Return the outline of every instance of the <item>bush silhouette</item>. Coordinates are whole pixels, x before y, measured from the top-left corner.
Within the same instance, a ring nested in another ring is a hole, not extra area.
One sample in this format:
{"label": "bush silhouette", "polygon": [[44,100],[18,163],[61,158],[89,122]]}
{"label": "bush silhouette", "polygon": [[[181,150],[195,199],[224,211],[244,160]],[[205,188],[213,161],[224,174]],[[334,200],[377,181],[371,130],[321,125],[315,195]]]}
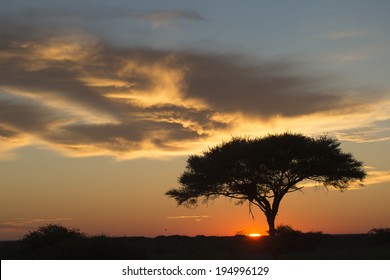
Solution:
{"label": "bush silhouette", "polygon": [[372,228],[368,233],[372,241],[377,245],[383,245],[387,244],[390,245],[390,228]]}
{"label": "bush silhouette", "polygon": [[70,229],[58,224],[47,224],[47,225],[39,227],[36,231],[31,231],[24,236],[22,240],[27,243],[33,246],[34,248],[52,245],[67,240],[71,240],[85,238],[86,234],[82,233],[77,229],[74,228]]}
{"label": "bush silhouette", "polygon": [[275,236],[280,237],[293,237],[298,236],[303,234],[301,231],[293,229],[291,226],[282,224],[278,226],[277,226],[275,230]]}

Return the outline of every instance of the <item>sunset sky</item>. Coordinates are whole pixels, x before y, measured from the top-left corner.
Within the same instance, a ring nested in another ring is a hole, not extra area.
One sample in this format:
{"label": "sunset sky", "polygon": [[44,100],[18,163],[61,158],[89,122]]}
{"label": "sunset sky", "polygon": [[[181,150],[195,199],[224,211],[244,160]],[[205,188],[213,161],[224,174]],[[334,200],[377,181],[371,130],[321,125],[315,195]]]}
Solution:
{"label": "sunset sky", "polygon": [[288,131],[314,136],[325,134],[339,138],[344,151],[353,153],[358,160],[364,161],[368,175],[363,187],[355,187],[345,192],[308,188],[285,197],[276,220],[276,224],[288,224],[303,231],[322,231],[326,233],[364,233],[375,227],[390,227],[390,2],[386,0],[274,1],[186,1],[74,0],[60,1],[38,0],[17,0],[0,2],[0,240],[21,238],[28,231],[48,223],[56,223],[77,228],[89,234],[105,234],[114,236],[203,235],[229,235],[258,232],[265,235],[268,228],[265,218],[259,210],[254,209],[255,220],[248,214],[248,205],[238,206],[222,197],[212,203],[193,209],[177,207],[175,201],[163,195],[168,189],[178,186],[177,179],[184,168],[188,155],[198,153],[233,136],[260,136]]}

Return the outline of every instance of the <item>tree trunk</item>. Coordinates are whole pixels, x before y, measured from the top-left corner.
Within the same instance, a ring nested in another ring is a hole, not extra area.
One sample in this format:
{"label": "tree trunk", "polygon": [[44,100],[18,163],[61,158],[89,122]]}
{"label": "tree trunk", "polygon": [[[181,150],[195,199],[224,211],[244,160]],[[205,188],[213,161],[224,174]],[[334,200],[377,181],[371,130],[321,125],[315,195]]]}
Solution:
{"label": "tree trunk", "polygon": [[268,214],[266,215],[268,224],[269,226],[269,236],[272,238],[276,237],[275,236],[275,220],[276,214],[275,216],[272,212],[272,214]]}

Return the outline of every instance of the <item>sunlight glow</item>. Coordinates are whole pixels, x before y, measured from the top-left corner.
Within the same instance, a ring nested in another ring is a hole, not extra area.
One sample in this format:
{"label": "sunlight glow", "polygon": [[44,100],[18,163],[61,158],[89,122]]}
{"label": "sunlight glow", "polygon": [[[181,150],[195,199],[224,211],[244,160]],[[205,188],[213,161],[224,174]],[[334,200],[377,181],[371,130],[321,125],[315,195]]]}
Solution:
{"label": "sunlight glow", "polygon": [[261,237],[261,234],[257,233],[252,233],[248,235],[249,237],[256,238]]}

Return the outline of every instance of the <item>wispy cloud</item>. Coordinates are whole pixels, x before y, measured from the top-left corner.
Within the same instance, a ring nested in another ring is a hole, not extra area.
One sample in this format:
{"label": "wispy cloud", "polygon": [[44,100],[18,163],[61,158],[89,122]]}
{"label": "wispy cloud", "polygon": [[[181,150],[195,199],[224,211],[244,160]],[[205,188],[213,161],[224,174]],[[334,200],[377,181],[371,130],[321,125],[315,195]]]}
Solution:
{"label": "wispy cloud", "polygon": [[205,215],[182,215],[180,216],[169,216],[165,218],[170,219],[193,219],[204,218],[208,218],[211,216]]}
{"label": "wispy cloud", "polygon": [[156,28],[175,24],[180,20],[187,20],[204,21],[205,19],[198,13],[194,11],[167,10],[165,11],[158,11],[145,13],[139,17],[151,23],[154,28]]}
{"label": "wispy cloud", "polygon": [[132,18],[145,20],[157,26],[168,25],[172,24],[180,20],[186,20],[203,21],[206,19],[196,11],[192,10],[177,10],[173,9],[167,10],[163,10],[145,11],[132,9],[125,6],[116,6],[104,7],[97,4],[96,5],[95,9],[81,5],[74,8],[67,6],[61,7],[57,6],[44,8],[43,7],[37,8],[25,8],[22,13],[23,17],[27,17],[29,19],[40,20],[85,21],[102,21],[125,18]]}
{"label": "wispy cloud", "polygon": [[27,137],[15,130],[6,126],[2,125],[0,125],[0,160],[9,160],[14,159],[15,155],[12,151],[13,150],[24,146],[29,144],[29,142],[28,137]]}
{"label": "wispy cloud", "polygon": [[[389,183],[390,181],[390,170],[373,170],[372,171],[373,167],[366,167],[367,176],[362,183],[360,182],[356,182],[351,184],[349,190],[360,190],[366,187],[378,184]],[[309,180],[299,183],[298,186],[301,187],[309,188],[316,187],[322,187],[322,185],[313,181]],[[337,190],[339,189],[331,188],[328,190]]]}
{"label": "wispy cloud", "polygon": [[172,220],[171,219],[177,220],[176,219],[182,220],[180,219],[190,220],[194,220],[195,222],[199,222],[203,221],[203,219],[211,217],[207,215],[189,215],[182,215],[180,216],[169,216],[165,218]]}
{"label": "wispy cloud", "polygon": [[386,171],[381,170],[383,171],[368,171],[367,173],[368,175],[364,183],[364,185],[372,185],[377,184],[386,183],[390,182],[390,170],[384,170]]}
{"label": "wispy cloud", "polygon": [[390,116],[388,119],[375,121],[370,124],[370,126],[362,126],[358,128],[339,131],[335,131],[334,133],[337,138],[343,141],[349,141],[359,143],[382,142],[386,141],[390,141],[390,130],[389,126],[390,122]]}
{"label": "wispy cloud", "polygon": [[343,62],[343,63],[359,61],[365,59],[366,57],[366,56],[361,54],[355,53],[351,53],[347,54],[344,54],[334,55],[330,57],[331,60],[337,62]]}
{"label": "wispy cloud", "polygon": [[370,32],[367,30],[338,30],[340,31],[335,31],[329,32],[323,35],[322,37],[323,39],[334,40],[348,38],[358,37],[363,36],[368,34]]}
{"label": "wispy cloud", "polygon": [[63,217],[59,217],[57,218],[16,218],[10,221],[8,221],[0,222],[0,232],[20,231],[35,228],[41,225],[49,223],[58,223],[71,221],[74,219],[72,218]]}

